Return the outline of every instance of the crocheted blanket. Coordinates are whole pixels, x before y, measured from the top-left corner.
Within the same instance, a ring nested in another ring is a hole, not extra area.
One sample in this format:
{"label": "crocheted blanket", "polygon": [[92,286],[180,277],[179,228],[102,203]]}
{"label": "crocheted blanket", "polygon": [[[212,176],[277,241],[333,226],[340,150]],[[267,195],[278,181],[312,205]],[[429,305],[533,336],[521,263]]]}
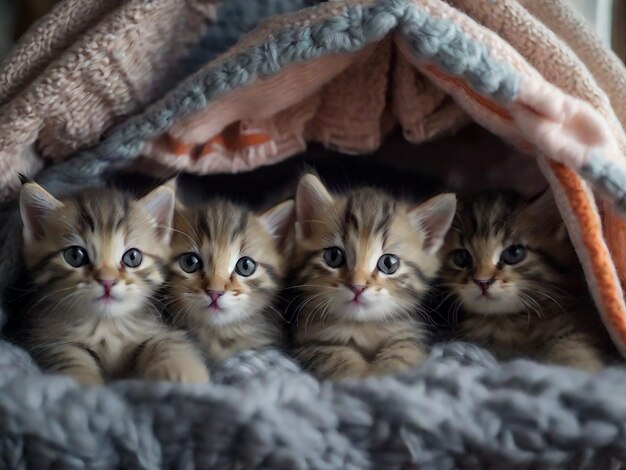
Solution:
{"label": "crocheted blanket", "polygon": [[[348,153],[370,153],[398,125],[409,142],[418,143],[449,133],[472,120],[520,148],[535,155],[556,196],[603,320],[618,348],[626,351],[626,308],[620,281],[626,278],[626,227],[620,215],[626,208],[626,136],[626,71],[560,0],[501,0],[495,3],[460,0],[334,0],[304,9],[306,2],[295,0],[230,0],[217,5],[207,0],[65,0],[20,42],[0,70],[0,189],[7,202],[0,209],[0,288],[4,291],[19,275],[20,225],[12,198],[17,185],[17,170],[34,176],[54,194],[104,182],[108,172],[130,168],[208,173],[234,172],[270,164],[302,151],[311,140]],[[524,361],[498,365],[489,354],[472,346],[456,344],[436,347],[425,366],[405,375],[341,384],[315,381],[277,351],[245,352],[218,366],[215,383],[203,387],[125,382],[102,388],[85,389],[67,378],[41,375],[24,351],[0,342],[0,461],[7,469],[22,466],[157,468],[166,466],[296,468],[433,467],[604,467],[626,462],[624,428],[626,370],[614,367],[596,375]],[[596,206],[593,190],[602,195]],[[271,19],[254,28],[263,16]],[[254,30],[238,41],[248,27]]]}

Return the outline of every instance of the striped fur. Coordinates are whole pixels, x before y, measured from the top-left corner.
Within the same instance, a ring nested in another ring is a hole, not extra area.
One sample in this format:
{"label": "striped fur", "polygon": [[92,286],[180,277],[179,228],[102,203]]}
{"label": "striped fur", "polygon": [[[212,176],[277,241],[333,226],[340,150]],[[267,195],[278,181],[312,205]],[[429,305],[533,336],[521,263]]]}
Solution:
{"label": "striped fur", "polygon": [[[516,193],[502,192],[491,192],[462,198],[459,203],[458,214],[441,253],[443,264],[442,279],[454,299],[454,310],[462,309],[463,317],[458,326],[458,334],[463,338],[489,346],[501,359],[522,356],[594,370],[602,366],[601,344],[608,340],[597,321],[597,315],[585,284],[581,268],[551,194],[547,192],[535,201],[529,202]],[[519,262],[512,264],[506,262],[502,252],[515,245],[524,247],[525,255]],[[455,260],[459,250],[467,250],[472,260],[467,266],[461,268]],[[484,280],[491,283],[485,293],[476,280]]]}
{"label": "striped fur", "polygon": [[[257,215],[238,205],[222,200],[215,200],[199,208],[178,207],[175,216],[172,250],[169,266],[169,280],[166,290],[166,302],[174,323],[190,331],[197,339],[206,355],[213,361],[222,359],[241,349],[283,345],[281,315],[274,305],[284,274],[290,245],[288,240],[292,225],[293,201],[284,202],[264,214]],[[247,256],[256,263],[256,270],[248,277],[237,273],[237,262]],[[202,263],[196,272],[186,272],[181,264],[190,253],[195,254]],[[215,301],[210,297],[211,293],[221,296]]]}
{"label": "striped fur", "polygon": [[[83,383],[98,384],[110,379],[130,376],[190,382],[205,382],[208,377],[200,356],[182,333],[163,328],[158,312],[152,303],[152,295],[164,283],[165,263],[168,258],[173,195],[170,189],[160,187],[137,202],[121,192],[107,189],[86,191],[70,198],[58,200],[34,183],[26,183],[19,196],[24,230],[24,259],[34,286],[32,303],[26,314],[29,331],[29,346],[42,367],[53,372],[67,373]],[[88,259],[84,265],[73,268],[63,255],[69,247],[81,247],[86,251]],[[124,254],[130,249],[140,250],[143,258],[138,266],[130,267],[123,262]],[[113,284],[108,297],[103,279]]]}
{"label": "striped fur", "polygon": [[[300,182],[296,198],[297,224],[292,288],[296,289],[294,329],[295,355],[303,365],[319,376],[333,378],[360,377],[397,371],[420,364],[424,356],[420,320],[417,315],[422,297],[427,291],[439,268],[436,252],[451,222],[455,208],[454,195],[444,195],[415,207],[372,189],[358,189],[345,196],[331,196],[317,177],[307,174]],[[396,272],[384,273],[377,267],[382,257],[390,254],[398,257],[399,264]],[[327,259],[333,246],[344,252],[345,262],[334,268]]]}

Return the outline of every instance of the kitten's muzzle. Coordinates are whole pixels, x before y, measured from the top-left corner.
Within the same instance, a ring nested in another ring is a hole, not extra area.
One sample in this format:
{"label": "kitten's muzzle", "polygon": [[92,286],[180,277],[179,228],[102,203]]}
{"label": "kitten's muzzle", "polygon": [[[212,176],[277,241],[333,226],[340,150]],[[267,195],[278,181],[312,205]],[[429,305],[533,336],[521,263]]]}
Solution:
{"label": "kitten's muzzle", "polygon": [[474,283],[480,288],[484,296],[485,295],[486,295],[489,289],[495,282],[495,278],[490,278],[492,279],[473,279]]}
{"label": "kitten's muzzle", "polygon": [[209,290],[208,289],[207,294],[211,300],[211,302],[209,305],[210,308],[221,309],[221,307],[218,302],[220,298],[224,295],[224,291],[219,291]]}
{"label": "kitten's muzzle", "polygon": [[111,293],[112,289],[116,284],[118,280],[108,280],[98,279],[97,282],[102,286],[103,290],[103,298],[107,298],[111,297]]}
{"label": "kitten's muzzle", "polygon": [[355,302],[358,303],[359,299],[359,296],[365,291],[367,287],[363,285],[356,285],[350,284],[346,286],[350,289],[350,291],[353,293],[354,297],[351,302]]}

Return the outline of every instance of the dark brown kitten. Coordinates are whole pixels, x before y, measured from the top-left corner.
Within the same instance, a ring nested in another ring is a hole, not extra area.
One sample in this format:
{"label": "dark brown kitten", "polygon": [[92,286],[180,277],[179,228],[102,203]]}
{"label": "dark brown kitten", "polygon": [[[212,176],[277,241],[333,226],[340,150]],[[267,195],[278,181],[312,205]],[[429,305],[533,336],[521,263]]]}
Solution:
{"label": "dark brown kitten", "polygon": [[458,333],[462,338],[485,345],[503,359],[524,356],[559,364],[569,365],[592,370],[599,369],[603,363],[602,347],[608,340],[586,286],[580,263],[570,242],[564,225],[550,192],[530,202],[514,192],[490,192],[460,198],[456,217],[441,252],[443,281],[455,303],[455,308],[462,310],[462,319],[458,326]]}

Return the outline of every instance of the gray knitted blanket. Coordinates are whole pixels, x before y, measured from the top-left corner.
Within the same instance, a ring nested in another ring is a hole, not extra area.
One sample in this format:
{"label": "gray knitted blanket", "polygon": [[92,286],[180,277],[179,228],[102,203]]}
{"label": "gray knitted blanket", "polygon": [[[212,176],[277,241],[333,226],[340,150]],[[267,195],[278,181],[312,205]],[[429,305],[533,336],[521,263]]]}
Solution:
{"label": "gray knitted blanket", "polygon": [[458,343],[435,348],[425,366],[404,375],[346,383],[318,382],[276,351],[245,352],[224,362],[214,372],[215,383],[203,386],[119,382],[104,389],[82,387],[67,377],[42,376],[22,351],[6,344],[2,345],[0,369],[0,465],[4,468],[282,468],[336,469],[341,468],[618,468],[619,462],[626,462],[626,370],[609,368],[596,377],[569,369],[544,366],[521,360],[499,366],[487,352],[472,346]]}
{"label": "gray knitted blanket", "polygon": [[[436,346],[424,366],[402,375],[345,383],[320,382],[298,368],[296,364],[278,351],[246,351],[215,366],[212,384],[198,386],[121,381],[104,388],[85,388],[67,377],[43,375],[22,349],[0,340],[0,468],[100,468],[148,469],[165,468],[278,468],[282,469],[397,468],[617,468],[626,462],[626,368],[609,368],[596,375],[522,360],[500,364],[486,351],[471,345],[454,343]],[[84,186],[102,184],[107,170],[123,165],[138,146],[139,133],[150,134],[148,118],[140,116],[114,130],[101,146],[49,168],[37,179],[57,194]],[[3,290],[19,273],[20,222],[14,204],[0,208],[0,285]],[[230,44],[256,21],[253,14],[228,34],[208,35],[185,65],[189,71]],[[244,15],[246,0],[231,3],[232,15]],[[258,17],[273,13],[271,9],[255,13]],[[277,10],[290,4],[276,0]]]}

